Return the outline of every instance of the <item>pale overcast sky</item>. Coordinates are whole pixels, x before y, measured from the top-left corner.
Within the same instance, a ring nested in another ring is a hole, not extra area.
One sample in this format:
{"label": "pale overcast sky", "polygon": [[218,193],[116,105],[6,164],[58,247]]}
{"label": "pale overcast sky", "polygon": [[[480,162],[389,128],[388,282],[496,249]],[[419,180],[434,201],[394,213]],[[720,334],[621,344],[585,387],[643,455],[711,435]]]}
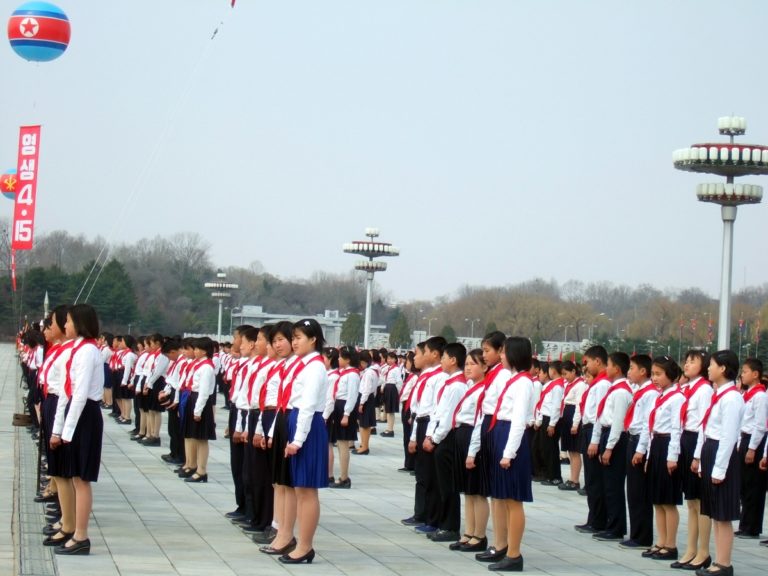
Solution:
{"label": "pale overcast sky", "polygon": [[[37,214],[37,233],[67,227],[71,232],[131,242],[143,237],[193,230],[211,241],[214,265],[243,265],[258,259],[270,273],[285,277],[307,277],[314,271],[346,272],[356,260],[340,248],[373,225],[402,252],[376,280],[397,299],[430,298],[453,293],[463,284],[504,285],[537,276],[671,287],[696,286],[717,296],[722,232],[719,207],[696,201],[696,183],[723,180],[673,170],[671,151],[699,142],[719,141],[716,118],[730,113],[747,117],[746,142],[768,144],[764,38],[768,19],[768,1],[381,0],[239,1],[232,11],[229,0],[59,0],[73,25],[71,46],[58,61],[35,65],[19,59],[6,43],[0,54],[3,112],[0,118],[0,166],[14,167],[19,124],[43,123]],[[765,254],[765,205],[740,208],[736,225],[734,288],[768,282]],[[0,0],[1,13],[9,15],[21,1]],[[11,218],[13,203],[0,199],[0,215]],[[754,176],[743,182],[768,185]]]}

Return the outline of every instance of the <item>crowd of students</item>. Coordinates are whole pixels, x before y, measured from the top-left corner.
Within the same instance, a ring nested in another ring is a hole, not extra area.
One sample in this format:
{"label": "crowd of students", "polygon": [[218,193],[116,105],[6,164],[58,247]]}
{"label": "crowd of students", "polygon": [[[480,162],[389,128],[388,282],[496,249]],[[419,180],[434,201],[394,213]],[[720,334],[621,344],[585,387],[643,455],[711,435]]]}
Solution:
{"label": "crowd of students", "polygon": [[[403,356],[385,349],[325,348],[322,331],[315,319],[261,326],[240,325],[222,349],[209,338],[172,339],[156,335],[138,339],[102,333],[96,349],[92,326],[64,333],[54,310],[45,337],[53,345],[44,356],[31,336],[23,355],[33,408],[41,397],[50,477],[58,487],[61,521],[47,528],[60,553],[86,552],[87,525],[73,524],[65,471],[58,469],[59,437],[72,439],[71,408],[62,432],[63,405],[73,396],[64,390],[70,354],[83,355],[75,335],[87,338],[87,350],[98,356],[99,374],[89,372],[87,421],[102,421],[92,402],[99,400],[120,425],[135,425],[130,438],[147,446],[159,446],[162,414],[166,412],[171,451],[162,456],[186,482],[207,482],[208,442],[216,438],[215,391],[223,394],[236,508],[225,515],[262,546],[258,549],[287,563],[313,562],[313,540],[321,512],[317,488],[351,489],[350,455],[371,455],[370,439],[381,422],[380,437],[394,438],[396,413],[401,416],[404,463],[399,470],[415,476],[413,513],[401,522],[435,542],[447,542],[451,550],[471,552],[492,571],[522,571],[521,545],[525,529],[524,503],[533,500],[532,483],[587,496],[587,519],[575,530],[641,552],[643,558],[671,561],[671,567],[706,574],[732,574],[732,521],[740,521],[736,537],[757,538],[762,530],[766,488],[768,404],[760,361],[750,357],[741,366],[733,352],[690,350],[682,368],[668,356],[629,355],[594,346],[584,352],[581,366],[572,361],[540,362],[533,357],[529,339],[488,333],[479,349],[467,351],[463,345],[433,336]],[[688,529],[685,551],[677,551],[677,530],[683,497],[687,503]],[[98,477],[92,454],[80,464],[74,488]],[[564,483],[560,465],[567,462],[569,475]],[[486,536],[489,519],[493,525],[493,543]],[[715,541],[714,562],[710,552],[711,530]],[[465,496],[462,531],[461,493]]]}

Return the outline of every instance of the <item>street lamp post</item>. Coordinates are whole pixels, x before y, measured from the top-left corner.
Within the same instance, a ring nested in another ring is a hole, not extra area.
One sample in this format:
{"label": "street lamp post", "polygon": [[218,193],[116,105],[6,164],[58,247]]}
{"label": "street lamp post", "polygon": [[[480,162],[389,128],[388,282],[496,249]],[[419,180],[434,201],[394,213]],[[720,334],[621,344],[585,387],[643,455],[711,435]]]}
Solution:
{"label": "street lamp post", "polygon": [[372,286],[375,272],[384,272],[388,265],[384,262],[374,261],[375,258],[387,256],[394,257],[399,255],[399,250],[389,243],[381,242],[375,240],[379,235],[379,230],[375,228],[365,228],[365,235],[369,239],[365,241],[355,241],[343,245],[343,252],[363,256],[368,259],[359,261],[355,264],[355,269],[366,272],[366,302],[364,336],[364,348],[369,348],[371,316]]}
{"label": "street lamp post", "polygon": [[469,319],[471,318],[465,318],[465,322],[469,322],[470,324],[470,338],[474,339],[474,323],[476,322],[480,322],[480,318]]}
{"label": "street lamp post", "polygon": [[729,136],[729,143],[714,143],[695,144],[688,148],[676,150],[673,154],[673,165],[677,169],[691,172],[713,174],[726,177],[726,182],[699,184],[696,189],[699,201],[720,204],[723,229],[718,335],[718,348],[722,350],[730,348],[731,302],[733,242],[734,225],[739,205],[760,203],[762,199],[762,186],[734,183],[735,177],[751,175],[768,175],[768,146],[747,144],[734,144],[734,136],[743,135],[746,130],[746,120],[742,117],[729,117],[718,118],[718,129],[720,134]]}
{"label": "street lamp post", "polygon": [[208,282],[204,283],[204,288],[212,290],[211,296],[218,301],[217,341],[221,343],[222,327],[223,301],[231,296],[231,293],[226,290],[234,290],[239,288],[238,284],[226,282],[226,273],[220,270],[217,273],[217,280],[213,282]]}

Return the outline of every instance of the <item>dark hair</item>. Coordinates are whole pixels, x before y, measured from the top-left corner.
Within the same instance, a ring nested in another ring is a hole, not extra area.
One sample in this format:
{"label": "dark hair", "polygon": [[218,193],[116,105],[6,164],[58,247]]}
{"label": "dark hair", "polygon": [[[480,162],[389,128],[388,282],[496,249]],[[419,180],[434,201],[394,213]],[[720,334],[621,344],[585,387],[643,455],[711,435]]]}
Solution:
{"label": "dark hair", "polygon": [[481,348],[475,348],[468,352],[468,356],[472,358],[475,363],[488,369],[483,358],[483,353]]}
{"label": "dark hair", "polygon": [[167,354],[170,352],[179,350],[181,346],[179,341],[175,339],[171,338],[165,341],[162,346],[161,351],[163,354]]}
{"label": "dark hair", "polygon": [[195,338],[192,344],[192,348],[203,350],[206,354],[209,359],[213,357],[214,349],[214,344],[212,339],[208,337]]}
{"label": "dark hair", "polygon": [[378,350],[378,351],[382,359],[386,359],[388,352],[387,348],[383,347],[379,349]]}
{"label": "dark hair", "polygon": [[349,362],[350,367],[359,368],[360,362],[360,356],[357,350],[353,347],[348,346],[344,346],[339,349],[338,354],[340,358],[343,358]]}
{"label": "dark hair", "polygon": [[193,344],[195,339],[191,337],[186,337],[181,340],[182,348],[193,348]]}
{"label": "dark hair", "polygon": [[432,351],[436,352],[441,356],[447,344],[447,340],[441,336],[434,336],[427,339],[425,343],[425,347]]}
{"label": "dark hair", "polygon": [[248,329],[253,327],[252,325],[248,324],[243,324],[234,328],[233,334],[235,331],[241,335]]}
{"label": "dark hair", "polygon": [[673,359],[668,356],[658,356],[653,359],[652,364],[662,369],[667,377],[672,383],[676,382],[682,373],[682,371],[678,364]]}
{"label": "dark hair", "polygon": [[425,351],[426,347],[426,342],[418,342],[415,347],[419,349],[422,353],[422,355]]}
{"label": "dark hair", "polygon": [[630,363],[634,363],[638,368],[645,370],[647,376],[650,376],[651,368],[652,364],[652,360],[650,356],[645,354],[637,354],[630,358]]}
{"label": "dark hair", "polygon": [[[108,346],[112,346],[113,340],[114,342],[115,337],[112,333],[108,332],[102,332],[100,336],[104,339]],[[58,319],[57,317],[57,321],[58,323]]]}
{"label": "dark hair", "polygon": [[725,377],[729,380],[734,380],[738,374],[739,365],[738,356],[730,350],[720,350],[712,354],[711,358],[717,365],[725,368]]}
{"label": "dark hair", "polygon": [[550,370],[554,370],[559,377],[562,373],[562,367],[563,363],[559,360],[556,360],[549,363],[549,368]]}
{"label": "dark hair", "polygon": [[272,329],[274,325],[272,324],[263,324],[260,328],[259,330],[261,335],[269,342],[270,340],[270,334]]}
{"label": "dark hair", "polygon": [[485,335],[480,344],[487,344],[497,351],[500,351],[504,346],[506,337],[504,333],[498,330],[489,333]]}
{"label": "dark hair", "polygon": [[123,335],[121,338],[124,343],[126,347],[135,352],[136,350],[136,340],[133,336],[129,335]]}
{"label": "dark hair", "polygon": [[606,364],[608,359],[608,354],[606,350],[603,346],[599,345],[594,345],[589,348],[584,352],[583,357],[588,358],[595,359],[599,359],[604,364]]}
{"label": "dark hair", "polygon": [[752,371],[758,372],[758,380],[762,381],[764,367],[762,361],[754,357],[750,357],[744,361],[743,365],[747,367]]}
{"label": "dark hair", "polygon": [[379,351],[375,349],[370,349],[369,352],[372,359],[373,363],[380,363],[381,361],[381,357]]}
{"label": "dark hair", "polygon": [[68,313],[72,321],[76,334],[84,338],[95,339],[99,333],[99,321],[95,310],[90,304],[75,304],[69,309]]}
{"label": "dark hair", "polygon": [[448,343],[444,349],[443,354],[455,359],[457,363],[458,368],[464,370],[467,353],[466,347],[460,343]]}
{"label": "dark hair", "polygon": [[701,370],[698,376],[708,378],[709,356],[706,351],[698,349],[691,349],[686,352],[685,359],[694,359],[698,358],[701,362]]}
{"label": "dark hair", "polygon": [[161,334],[157,333],[153,333],[147,337],[147,341],[157,343],[162,345],[163,341],[163,337]]}
{"label": "dark hair", "polygon": [[[55,319],[57,325],[63,333],[70,307],[67,305],[58,305],[51,310],[49,317],[51,320]],[[103,336],[110,335],[108,333],[104,333]],[[109,345],[111,345],[111,338],[109,339]]]}
{"label": "dark hair", "polygon": [[397,353],[393,351],[387,353],[387,359],[392,358],[396,360],[397,361],[399,357]]}
{"label": "dark hair", "polygon": [[629,369],[630,359],[629,355],[624,352],[616,351],[611,353],[609,357],[609,361],[613,363],[621,372],[622,376],[626,376]]}
{"label": "dark hair", "polygon": [[532,361],[532,348],[530,340],[524,337],[510,337],[506,339],[504,346],[504,352],[510,367],[519,372],[530,370]]}
{"label": "dark hair", "polygon": [[257,340],[260,330],[259,328],[251,326],[240,332],[241,336],[251,342],[255,342]]}
{"label": "dark hair", "polygon": [[366,366],[370,366],[372,364],[372,360],[371,353],[367,350],[363,350],[361,351],[360,351],[358,360],[360,364],[361,363],[365,362]]}
{"label": "dark hair", "polygon": [[531,367],[539,369],[540,372],[544,371],[542,372],[548,373],[548,363],[544,361],[539,361],[536,357],[532,357],[531,363]]}
{"label": "dark hair", "polygon": [[414,363],[415,353],[412,351],[408,351],[405,356],[405,360],[406,368],[409,361],[411,365],[410,372],[416,374],[420,373],[420,369],[415,367]]}
{"label": "dark hair", "polygon": [[269,340],[271,344],[278,335],[282,335],[284,338],[290,342],[292,340],[293,330],[293,324],[287,321],[280,321],[275,324],[272,328],[269,335]]}
{"label": "dark hair", "polygon": [[331,368],[334,369],[339,369],[339,351],[335,348],[327,347],[323,349],[323,355],[329,359]]}
{"label": "dark hair", "polygon": [[580,368],[577,364],[570,360],[562,361],[561,371],[561,375],[565,371],[574,372],[578,375],[580,375]]}
{"label": "dark hair", "polygon": [[297,322],[292,326],[292,334],[298,331],[306,336],[308,339],[315,338],[315,343],[314,347],[316,352],[322,352],[325,341],[323,334],[322,328],[317,320],[309,318],[311,319],[304,319]]}

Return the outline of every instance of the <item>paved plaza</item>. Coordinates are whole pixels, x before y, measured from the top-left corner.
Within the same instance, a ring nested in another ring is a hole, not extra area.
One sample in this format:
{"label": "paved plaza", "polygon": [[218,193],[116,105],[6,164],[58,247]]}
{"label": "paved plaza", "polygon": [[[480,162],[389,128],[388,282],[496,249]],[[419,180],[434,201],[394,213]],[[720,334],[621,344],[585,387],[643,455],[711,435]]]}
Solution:
{"label": "paved plaza", "polygon": [[[11,427],[11,414],[20,408],[19,374],[12,345],[0,345],[0,516],[5,526],[0,533],[0,575],[124,576],[163,575],[267,576],[311,573],[318,576],[343,574],[373,576],[404,574],[412,576],[450,575],[463,576],[487,573],[487,565],[476,562],[471,554],[449,551],[447,545],[433,543],[400,524],[400,519],[412,515],[413,477],[396,471],[403,464],[400,431],[395,439],[372,438],[371,455],[353,457],[351,469],[352,490],[321,490],[321,519],[315,543],[317,555],[313,564],[288,567],[261,553],[251,541],[222,516],[234,508],[233,488],[228,466],[228,446],[225,438],[212,442],[208,484],[187,484],[177,478],[159,456],[167,451],[167,435],[163,435],[163,448],[148,448],[129,441],[126,428],[106,418],[102,468],[99,482],[94,485],[94,507],[90,533],[92,553],[84,557],[57,557],[41,545],[42,505],[33,503],[36,447],[26,430]],[[674,574],[666,562],[642,559],[638,552],[619,549],[616,544],[595,542],[590,536],[576,533],[572,527],[586,519],[586,503],[584,497],[535,484],[534,503],[526,506],[527,530],[523,545],[526,573],[559,576],[597,575],[601,576]],[[768,567],[768,548],[758,546],[757,541],[737,540],[734,555],[735,572],[740,576],[762,576]],[[224,410],[217,410],[218,430],[223,435]],[[684,546],[685,520],[683,511],[678,543]]]}

